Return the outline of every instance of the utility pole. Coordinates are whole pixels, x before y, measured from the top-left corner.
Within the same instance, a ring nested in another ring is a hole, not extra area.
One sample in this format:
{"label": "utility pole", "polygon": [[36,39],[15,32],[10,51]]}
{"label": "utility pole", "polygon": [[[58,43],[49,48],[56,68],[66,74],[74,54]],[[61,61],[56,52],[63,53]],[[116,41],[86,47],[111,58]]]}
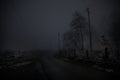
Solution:
{"label": "utility pole", "polygon": [[60,53],[60,33],[58,31],[58,53]]}
{"label": "utility pole", "polygon": [[93,51],[92,46],[92,37],[91,30],[91,26],[90,22],[91,24],[90,19],[90,13],[89,8],[87,8],[88,18],[89,29],[89,33],[90,43],[90,52],[92,52]]}

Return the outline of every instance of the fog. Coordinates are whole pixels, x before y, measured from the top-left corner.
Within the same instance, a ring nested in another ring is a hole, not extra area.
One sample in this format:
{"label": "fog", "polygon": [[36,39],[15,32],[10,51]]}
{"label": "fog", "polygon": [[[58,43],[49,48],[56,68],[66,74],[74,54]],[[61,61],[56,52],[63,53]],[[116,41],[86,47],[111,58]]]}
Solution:
{"label": "fog", "polygon": [[4,45],[1,45],[3,49],[28,49],[26,50],[33,49],[44,49],[55,50],[57,49],[58,37],[58,32],[60,33],[61,41],[61,45],[62,43],[62,37],[63,33],[67,31],[69,29],[69,25],[72,18],[72,15],[76,10],[79,11],[87,18],[87,14],[86,9],[88,7],[90,8],[91,16],[91,22],[92,28],[98,33],[96,34],[103,35],[101,34],[109,35],[110,29],[111,31],[110,22],[110,17],[111,13],[113,10],[117,10],[118,6],[118,1],[116,0],[112,1],[104,0],[19,0],[2,0],[1,3],[1,43]]}

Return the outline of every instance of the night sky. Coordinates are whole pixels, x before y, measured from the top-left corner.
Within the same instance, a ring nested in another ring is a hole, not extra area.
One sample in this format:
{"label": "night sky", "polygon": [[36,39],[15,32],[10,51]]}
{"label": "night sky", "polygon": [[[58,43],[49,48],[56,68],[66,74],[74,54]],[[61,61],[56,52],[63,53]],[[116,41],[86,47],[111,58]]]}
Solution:
{"label": "night sky", "polygon": [[47,50],[46,49],[54,50],[57,49],[58,32],[60,32],[62,39],[62,34],[68,30],[69,28],[70,21],[72,20],[72,15],[76,10],[82,12],[80,13],[86,17],[87,17],[87,15],[86,8],[89,7],[90,8],[91,16],[91,24],[93,28],[98,34],[102,34],[109,35],[111,29],[110,24],[110,16],[113,11],[115,11],[119,12],[119,0],[1,0],[1,6],[0,10],[1,14],[1,39],[1,47],[4,49],[21,49],[26,50],[43,49]]}

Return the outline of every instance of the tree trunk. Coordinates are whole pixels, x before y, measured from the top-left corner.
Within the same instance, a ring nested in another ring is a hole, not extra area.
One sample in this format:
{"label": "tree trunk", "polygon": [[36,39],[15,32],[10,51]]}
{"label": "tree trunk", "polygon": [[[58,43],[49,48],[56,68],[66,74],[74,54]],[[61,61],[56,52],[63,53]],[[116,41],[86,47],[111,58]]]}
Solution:
{"label": "tree trunk", "polygon": [[84,43],[82,30],[80,28],[81,40],[81,50],[85,49],[84,48]]}

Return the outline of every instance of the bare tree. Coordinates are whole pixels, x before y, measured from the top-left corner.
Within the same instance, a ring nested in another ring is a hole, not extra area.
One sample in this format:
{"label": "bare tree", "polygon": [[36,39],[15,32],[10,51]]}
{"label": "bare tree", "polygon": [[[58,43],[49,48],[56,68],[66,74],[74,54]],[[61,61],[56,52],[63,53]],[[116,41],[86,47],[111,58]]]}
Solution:
{"label": "bare tree", "polygon": [[120,30],[119,32],[120,28],[120,11],[119,13],[115,12],[112,14],[112,35],[113,41],[115,45],[115,50],[116,48],[115,52],[116,50],[115,54],[116,52],[116,58],[119,59],[120,59],[120,53],[119,48],[120,50],[120,39],[119,34],[120,36]]}
{"label": "bare tree", "polygon": [[84,39],[83,32],[83,28],[85,28],[86,22],[85,23],[85,18],[78,12],[76,11],[73,16],[73,20],[72,20],[70,25],[72,30],[73,30],[74,36],[78,44],[81,40],[81,50],[85,49],[84,48]]}
{"label": "bare tree", "polygon": [[64,34],[64,43],[67,48],[72,49],[73,49],[73,50],[75,53],[78,49],[79,51],[84,49],[84,36],[83,32],[86,25],[85,19],[80,13],[76,11],[73,15],[73,18],[70,24],[70,30]]}

